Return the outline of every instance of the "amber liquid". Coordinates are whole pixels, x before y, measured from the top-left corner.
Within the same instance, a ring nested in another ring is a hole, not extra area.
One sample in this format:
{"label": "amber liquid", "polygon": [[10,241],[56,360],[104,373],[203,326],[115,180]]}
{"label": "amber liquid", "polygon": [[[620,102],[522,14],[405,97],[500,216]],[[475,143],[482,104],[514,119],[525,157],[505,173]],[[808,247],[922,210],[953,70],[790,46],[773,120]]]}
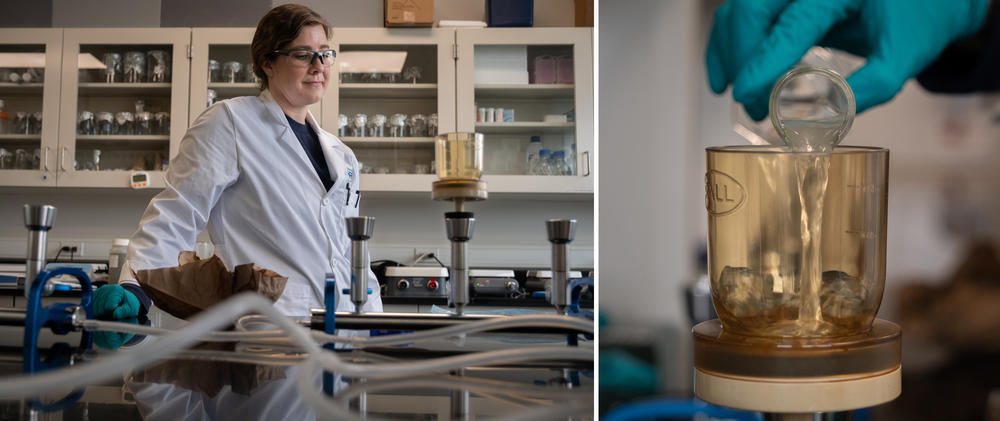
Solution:
{"label": "amber liquid", "polygon": [[808,337],[844,336],[865,331],[871,324],[879,305],[884,284],[885,230],[885,180],[887,169],[887,151],[856,148],[838,148],[830,153],[793,153],[778,148],[745,147],[718,152],[709,149],[706,205],[709,209],[710,274],[715,307],[726,330],[753,336]]}

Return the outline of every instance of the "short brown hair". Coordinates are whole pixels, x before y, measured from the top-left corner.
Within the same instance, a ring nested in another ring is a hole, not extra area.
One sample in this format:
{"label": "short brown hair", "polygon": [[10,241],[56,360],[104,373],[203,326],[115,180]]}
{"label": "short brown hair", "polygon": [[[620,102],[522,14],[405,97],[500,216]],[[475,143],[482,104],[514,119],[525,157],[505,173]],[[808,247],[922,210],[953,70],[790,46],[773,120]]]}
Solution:
{"label": "short brown hair", "polygon": [[256,28],[250,48],[253,71],[260,81],[259,86],[260,90],[268,89],[268,78],[263,69],[263,64],[272,60],[274,56],[274,51],[280,49],[296,39],[303,28],[307,26],[321,25],[328,40],[331,35],[330,25],[322,16],[305,6],[297,4],[285,4],[273,8],[261,18]]}

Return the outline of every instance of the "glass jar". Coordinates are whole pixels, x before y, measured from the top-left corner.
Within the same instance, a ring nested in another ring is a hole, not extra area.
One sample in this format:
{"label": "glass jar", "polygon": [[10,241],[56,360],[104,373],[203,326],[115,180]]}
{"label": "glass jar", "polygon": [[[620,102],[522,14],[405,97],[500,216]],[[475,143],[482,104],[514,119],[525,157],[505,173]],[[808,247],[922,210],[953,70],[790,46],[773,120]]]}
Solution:
{"label": "glass jar", "polygon": [[170,134],[170,114],[167,112],[158,112],[153,115],[152,130],[152,134]]}
{"label": "glass jar", "polygon": [[387,117],[382,114],[376,114],[369,120],[369,130],[368,135],[374,137],[386,137],[387,127]]}
{"label": "glass jar", "polygon": [[135,134],[135,115],[131,112],[119,112],[115,114],[115,121],[117,130],[116,134],[121,135],[131,135]]}
{"label": "glass jar", "polygon": [[403,114],[397,114],[392,115],[389,120],[389,137],[402,137],[406,136],[407,115]]}
{"label": "glass jar", "polygon": [[148,135],[153,134],[153,120],[152,113],[146,111],[135,113],[135,134],[140,135]]}
{"label": "glass jar", "polygon": [[437,173],[441,180],[479,180],[482,174],[483,164],[483,149],[484,135],[480,133],[461,132],[457,133],[449,133],[437,136],[435,142],[435,159],[437,167]]}
{"label": "glass jar", "polygon": [[96,119],[96,135],[111,135],[117,132],[114,116],[111,112],[98,112]]}
{"label": "glass jar", "polygon": [[138,83],[145,82],[146,64],[146,54],[138,51],[129,51],[124,53],[124,65],[123,69],[124,73],[124,81],[127,83]]}
{"label": "glass jar", "polygon": [[101,70],[103,82],[108,83],[116,83],[122,81],[122,58],[120,54],[116,53],[106,53],[102,55],[102,63],[104,64],[105,68]]}
{"label": "glass jar", "polygon": [[215,102],[217,97],[217,93],[216,91],[212,89],[208,89],[206,92],[207,106],[212,106]]}
{"label": "glass jar", "polygon": [[338,121],[338,136],[343,137],[347,136],[348,121],[348,117],[343,114],[339,114]]}
{"label": "glass jar", "polygon": [[78,120],[78,126],[77,133],[81,135],[92,135],[96,133],[96,122],[94,114],[92,112],[84,110],[80,112]]}
{"label": "glass jar", "polygon": [[[742,335],[780,337],[833,337],[862,333],[870,328],[880,304],[885,280],[888,150],[870,147],[838,147],[825,154],[792,151],[781,147],[749,145],[707,148],[706,205],[708,213],[709,274],[714,305],[725,331]],[[801,183],[804,178],[817,183]]]}
{"label": "glass jar", "polygon": [[432,137],[437,136],[438,132],[438,115],[435,113],[431,113],[427,120],[427,131],[426,135]]}
{"label": "glass jar", "polygon": [[408,120],[408,135],[412,137],[427,137],[427,122],[426,117],[422,114],[413,114]]}
{"label": "glass jar", "polygon": [[351,120],[350,124],[351,132],[351,136],[358,137],[362,137],[366,136],[366,133],[368,117],[366,114],[355,114]]}
{"label": "glass jar", "polygon": [[254,71],[252,63],[246,63],[244,67],[243,81],[251,83],[259,83],[260,80]]}
{"label": "glass jar", "polygon": [[242,71],[242,64],[235,61],[232,61],[224,63],[221,77],[222,77],[221,82],[228,83],[237,83],[241,81]]}
{"label": "glass jar", "polygon": [[146,53],[147,73],[148,81],[159,83],[170,82],[171,78],[171,59],[170,55],[167,51],[159,50],[152,50]]}
{"label": "glass jar", "polygon": [[220,63],[216,60],[210,59],[208,63],[208,72],[209,82],[213,82],[217,83],[222,81],[222,73]]}

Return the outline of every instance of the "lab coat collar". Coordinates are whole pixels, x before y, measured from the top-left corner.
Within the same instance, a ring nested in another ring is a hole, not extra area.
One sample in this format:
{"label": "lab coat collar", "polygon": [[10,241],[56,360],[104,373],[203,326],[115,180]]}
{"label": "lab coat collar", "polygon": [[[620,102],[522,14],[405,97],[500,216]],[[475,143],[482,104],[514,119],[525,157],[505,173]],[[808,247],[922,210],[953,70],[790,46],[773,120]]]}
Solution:
{"label": "lab coat collar", "polygon": [[[310,124],[318,135],[327,165],[334,179],[334,184],[325,195],[343,188],[345,183],[357,176],[355,168],[350,168],[348,157],[348,147],[336,137],[322,129],[311,112],[307,110],[307,124]],[[302,164],[312,168],[312,164],[288,123],[285,114],[268,89],[264,89],[259,96],[273,119],[272,123],[276,125],[276,134],[288,147],[292,147],[300,158]],[[322,183],[317,173],[315,179],[322,187]]]}

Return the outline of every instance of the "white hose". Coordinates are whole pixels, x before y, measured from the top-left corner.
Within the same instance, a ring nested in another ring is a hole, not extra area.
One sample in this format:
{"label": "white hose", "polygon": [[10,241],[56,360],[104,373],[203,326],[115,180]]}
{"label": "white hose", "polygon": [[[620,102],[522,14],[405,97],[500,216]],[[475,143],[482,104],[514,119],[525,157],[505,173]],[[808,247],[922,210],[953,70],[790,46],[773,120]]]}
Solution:
{"label": "white hose", "polygon": [[[542,327],[560,329],[570,329],[593,334],[594,328],[591,322],[565,316],[547,315],[520,315],[501,318],[490,319],[417,332],[373,337],[347,337],[333,335],[318,331],[310,331],[310,335],[321,343],[347,343],[357,348],[406,344],[429,339],[508,328],[527,327]],[[211,342],[246,341],[264,344],[289,344],[288,336],[282,330],[246,330],[248,323],[262,323],[259,315],[248,315],[238,319],[236,323],[238,331],[230,331],[214,332],[204,337],[202,341]],[[84,328],[95,331],[112,331],[157,336],[168,334],[171,330],[125,323],[96,320],[88,320],[83,323]]]}
{"label": "white hose", "polygon": [[20,376],[8,377],[0,380],[0,398],[23,398],[41,395],[51,390],[79,389],[84,386],[113,379],[121,376],[122,372],[137,367],[142,367],[168,356],[179,350],[187,348],[201,341],[201,337],[230,324],[234,316],[245,314],[252,311],[265,314],[312,354],[320,352],[321,348],[307,336],[306,332],[276,310],[270,301],[254,293],[243,293],[235,296],[206,311],[193,319],[189,326],[166,335],[154,342],[89,363],[64,369],[47,371],[29,376]]}
{"label": "white hose", "polygon": [[[333,352],[323,350],[302,327],[275,310],[271,302],[254,293],[241,293],[196,316],[185,328],[164,335],[156,341],[87,364],[25,376],[19,376],[0,379],[0,398],[13,399],[37,396],[52,390],[78,389],[84,386],[117,378],[124,371],[145,366],[194,345],[207,336],[215,337],[212,332],[230,324],[235,317],[255,311],[264,315],[310,355],[303,365],[297,384],[300,394],[313,408],[337,419],[354,418],[351,414],[333,405],[316,390],[310,375],[324,369],[349,377],[368,378],[398,377],[446,371],[472,365],[492,365],[531,360],[568,360],[593,361],[593,350],[559,347],[540,347],[484,352],[426,361],[375,365],[346,363]],[[547,408],[525,412],[526,419],[549,419],[569,410],[578,411],[578,405],[561,405],[556,408]],[[241,335],[248,332],[233,332]]]}

